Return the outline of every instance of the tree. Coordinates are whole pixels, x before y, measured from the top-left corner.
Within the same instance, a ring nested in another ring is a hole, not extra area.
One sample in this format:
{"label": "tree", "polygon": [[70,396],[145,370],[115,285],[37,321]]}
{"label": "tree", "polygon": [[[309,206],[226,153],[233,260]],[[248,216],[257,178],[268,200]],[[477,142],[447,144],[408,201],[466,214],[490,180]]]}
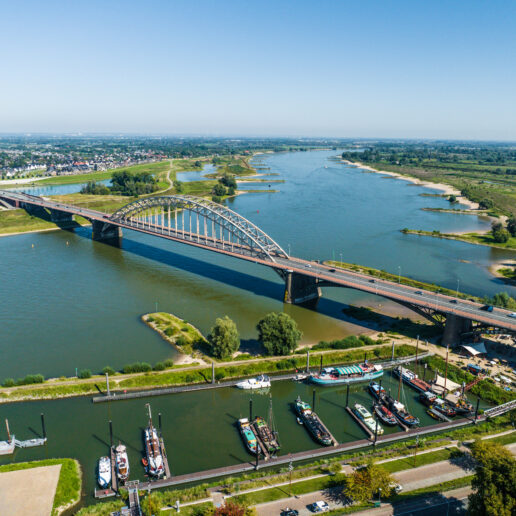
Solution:
{"label": "tree", "polygon": [[494,222],[491,227],[491,230],[493,238],[497,243],[504,243],[508,241],[511,235],[510,234],[507,230],[503,228],[503,226],[501,222]]}
{"label": "tree", "polygon": [[451,203],[455,203],[457,202],[457,198],[456,195],[452,194],[450,196],[449,194],[448,201]]}
{"label": "tree", "polygon": [[365,502],[370,500],[380,492],[385,496],[389,496],[392,490],[392,486],[395,482],[391,475],[386,469],[371,463],[365,467],[355,470],[347,479],[347,483],[346,494],[358,502]]}
{"label": "tree", "polygon": [[224,185],[220,183],[216,183],[218,184],[215,184],[212,190],[212,194],[215,196],[220,197],[224,196],[226,193],[226,189]]}
{"label": "tree", "polygon": [[182,193],[183,191],[183,183],[177,179],[173,181],[173,185],[175,189],[176,193]]}
{"label": "tree", "polygon": [[483,199],[479,201],[479,207],[482,209],[490,210],[491,209],[494,207],[494,204],[492,200],[490,199]]}
{"label": "tree", "polygon": [[507,222],[507,229],[511,236],[516,237],[516,217],[512,216],[514,217],[509,218]]}
{"label": "tree", "polygon": [[503,446],[496,442],[476,441],[472,448],[472,454],[477,463],[475,475],[472,481],[473,492],[469,497],[469,514],[476,516],[510,516],[516,512],[516,461],[512,456]]}
{"label": "tree", "polygon": [[298,329],[296,321],[287,314],[275,312],[271,312],[258,322],[257,327],[260,341],[271,355],[284,355],[292,353],[296,348],[302,334]]}
{"label": "tree", "polygon": [[212,516],[251,516],[256,514],[256,511],[252,508],[248,508],[245,506],[232,501],[226,500],[223,505],[215,509]]}
{"label": "tree", "polygon": [[225,358],[230,356],[239,349],[240,344],[240,340],[236,325],[227,315],[226,317],[216,319],[215,324],[212,328],[208,337],[211,348],[212,355],[218,358]]}

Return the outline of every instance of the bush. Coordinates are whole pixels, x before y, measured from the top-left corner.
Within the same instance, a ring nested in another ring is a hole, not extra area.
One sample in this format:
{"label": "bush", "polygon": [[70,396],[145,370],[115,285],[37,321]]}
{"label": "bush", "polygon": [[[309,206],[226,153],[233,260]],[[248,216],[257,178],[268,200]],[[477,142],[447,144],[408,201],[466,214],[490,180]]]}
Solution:
{"label": "bush", "polygon": [[172,368],[174,364],[173,360],[171,359],[167,359],[163,362],[166,368]]}
{"label": "bush", "polygon": [[4,386],[2,387],[11,387],[15,386],[15,380],[11,378],[6,378],[8,379],[5,379],[2,385]]}
{"label": "bush", "polygon": [[107,366],[102,369],[102,372],[104,375],[107,374],[110,376],[112,376],[116,374],[116,371],[112,368],[109,366]]}
{"label": "bush", "polygon": [[271,312],[258,322],[257,328],[259,340],[267,350],[270,355],[286,355],[292,353],[296,348],[302,334],[298,329],[296,321],[287,314],[280,312]]}
{"label": "bush", "polygon": [[19,379],[16,381],[16,385],[26,385],[39,383],[43,383],[44,381],[44,376],[40,374],[37,374],[33,375],[26,375],[26,377]]}
{"label": "bush", "polygon": [[138,361],[137,363],[126,365],[123,368],[123,373],[126,374],[144,372],[148,372],[152,370],[152,368],[150,364],[143,362],[139,363]]}
{"label": "bush", "polygon": [[158,362],[154,365],[153,370],[156,371],[162,371],[166,369],[166,364],[165,366],[164,362]]}
{"label": "bush", "polygon": [[82,369],[84,370],[79,371],[78,378],[83,379],[91,378],[92,375],[91,370],[87,369]]}
{"label": "bush", "polygon": [[164,333],[166,334],[165,335],[169,336],[169,337],[173,336],[175,332],[175,328],[171,327],[167,328]]}

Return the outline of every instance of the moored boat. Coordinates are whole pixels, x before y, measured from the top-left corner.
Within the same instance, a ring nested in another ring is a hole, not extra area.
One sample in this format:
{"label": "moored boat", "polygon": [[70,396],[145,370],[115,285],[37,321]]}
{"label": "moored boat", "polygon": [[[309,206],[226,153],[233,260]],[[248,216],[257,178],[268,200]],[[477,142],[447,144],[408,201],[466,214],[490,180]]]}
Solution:
{"label": "moored boat", "polygon": [[258,446],[256,437],[250,424],[248,418],[242,418],[238,420],[238,426],[244,443],[249,452],[253,454],[257,453]]}
{"label": "moored boat", "polygon": [[327,386],[348,384],[373,380],[382,376],[383,374],[383,369],[381,365],[371,364],[365,361],[365,363],[357,365],[337,367],[329,367],[322,369],[321,373],[310,375],[310,382],[320,385]]}
{"label": "moored boat", "polygon": [[248,390],[253,389],[260,389],[269,388],[271,385],[270,378],[266,375],[260,375],[259,377],[247,379],[236,384],[237,388]]}
{"label": "moored boat", "polygon": [[326,446],[332,445],[333,441],[331,436],[324,426],[315,412],[313,412],[309,404],[304,402],[298,397],[295,402],[295,410],[302,422],[317,442]]}
{"label": "moored boat", "polygon": [[372,415],[362,404],[355,403],[353,411],[356,415],[367,427],[372,433],[376,433],[380,435],[384,433],[384,430],[378,422],[374,420]]}
{"label": "moored boat", "polygon": [[374,405],[374,411],[377,416],[384,424],[392,426],[397,425],[397,420],[393,413],[385,406],[381,404]]}
{"label": "moored boat", "polygon": [[417,374],[410,370],[401,366],[398,366],[393,369],[393,374],[399,378],[400,376],[404,383],[409,385],[419,392],[423,393],[431,390],[430,384],[419,378]]}
{"label": "moored boat", "polygon": [[429,406],[433,405],[434,401],[437,399],[437,395],[432,392],[428,391],[421,393],[420,392],[419,399],[424,405]]}
{"label": "moored boat", "polygon": [[385,390],[379,383],[372,381],[371,381],[368,387],[370,392],[376,400],[381,401],[382,397],[386,395],[386,391]]}
{"label": "moored boat", "polygon": [[272,454],[279,451],[280,447],[277,436],[271,429],[263,417],[256,417],[253,421],[252,427],[255,433],[261,440],[267,449],[268,452]]}
{"label": "moored boat", "polygon": [[122,481],[126,481],[129,477],[129,464],[126,446],[119,444],[115,449],[115,456],[117,477]]}
{"label": "moored boat", "polygon": [[449,403],[450,407],[454,409],[457,414],[462,415],[466,415],[471,414],[474,410],[473,405],[464,398],[466,397],[459,397],[455,400],[450,399],[450,394],[447,398],[447,402]]}
{"label": "moored boat", "polygon": [[453,417],[456,415],[456,411],[445,401],[440,398],[437,397],[434,401],[433,406],[433,408],[449,418],[449,417]]}
{"label": "moored boat", "polygon": [[404,424],[408,426],[415,426],[419,424],[419,419],[411,414],[407,411],[405,405],[398,401],[394,400],[391,397],[389,401],[390,403],[390,409],[397,419]]}
{"label": "moored boat", "polygon": [[111,461],[109,457],[103,456],[98,460],[97,477],[98,485],[103,489],[110,487],[111,481]]}
{"label": "moored boat", "polygon": [[149,419],[148,427],[144,431],[144,441],[146,457],[146,469],[148,474],[153,477],[158,478],[162,477],[165,473],[163,457],[161,447],[156,429],[153,426],[150,405],[146,404],[148,409]]}

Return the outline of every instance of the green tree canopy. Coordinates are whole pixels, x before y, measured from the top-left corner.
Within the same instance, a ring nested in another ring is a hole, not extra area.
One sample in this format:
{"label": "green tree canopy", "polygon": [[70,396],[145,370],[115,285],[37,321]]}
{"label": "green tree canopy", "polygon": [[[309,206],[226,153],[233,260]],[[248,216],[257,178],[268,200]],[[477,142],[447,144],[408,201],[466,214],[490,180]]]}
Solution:
{"label": "green tree canopy", "polygon": [[365,467],[356,470],[348,477],[347,482],[346,494],[355,500],[361,502],[367,501],[378,495],[380,488],[382,496],[388,496],[391,492],[394,481],[390,473],[382,467],[371,463]]}
{"label": "green tree canopy", "polygon": [[509,231],[504,228],[501,222],[495,222],[492,224],[492,228],[491,230],[493,238],[497,243],[504,243],[508,241],[511,235],[510,235]]}
{"label": "green tree canopy", "polygon": [[476,472],[472,482],[473,493],[469,497],[469,514],[476,516],[510,516],[516,513],[516,461],[507,449],[495,442],[477,441],[472,448],[472,454],[477,462]]}
{"label": "green tree canopy", "polygon": [[238,350],[240,345],[240,340],[236,325],[227,315],[226,317],[216,319],[215,324],[212,328],[208,337],[211,348],[212,355],[218,358],[225,358],[230,356]]}
{"label": "green tree canopy", "polygon": [[511,236],[516,237],[516,218],[514,217],[512,217],[508,219],[507,224],[507,229],[511,235]]}
{"label": "green tree canopy", "polygon": [[297,324],[288,314],[275,312],[271,312],[258,322],[257,327],[260,341],[271,355],[284,355],[292,353],[296,348],[302,334],[298,329]]}

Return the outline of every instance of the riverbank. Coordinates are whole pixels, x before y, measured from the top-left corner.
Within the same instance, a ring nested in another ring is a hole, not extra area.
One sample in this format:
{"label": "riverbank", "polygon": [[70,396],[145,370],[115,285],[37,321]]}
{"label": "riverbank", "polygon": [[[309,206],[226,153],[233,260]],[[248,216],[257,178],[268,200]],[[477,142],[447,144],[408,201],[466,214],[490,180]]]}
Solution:
{"label": "riverbank", "polygon": [[400,231],[404,234],[410,234],[422,236],[426,236],[451,240],[456,240],[472,244],[486,246],[499,249],[512,250],[516,250],[516,237],[512,237],[505,243],[499,243],[495,241],[491,233],[456,233],[450,234],[441,232],[436,230],[433,231],[417,230],[405,228]]}
{"label": "riverbank", "polygon": [[383,170],[379,170],[357,161],[352,161],[341,159],[342,162],[371,172],[381,174],[406,181],[417,185],[442,191],[445,196],[453,195],[458,198],[460,203],[466,205],[472,210],[479,210],[479,204],[463,196],[461,192],[456,188],[448,184],[422,180],[416,177],[395,172]]}
{"label": "riverbank", "polygon": [[[149,389],[167,386],[180,386],[211,382],[212,368],[202,364],[167,367],[165,371],[150,371],[151,367],[145,372],[131,373],[127,374],[112,372],[109,377],[111,391],[128,391],[143,388]],[[21,401],[59,399],[78,396],[85,396],[102,392],[105,386],[105,375],[96,375],[86,379],[68,378],[50,379],[43,383],[0,388],[0,404]],[[286,356],[249,359],[215,364],[215,379],[219,381],[225,379],[236,379],[266,373],[292,372],[306,367],[306,355],[295,354]],[[365,352],[372,352],[374,360],[391,359],[392,346],[374,345],[348,349],[344,351],[332,350],[317,351],[310,354],[310,367],[319,367],[321,363],[327,366],[331,365],[356,363],[363,359]],[[395,357],[400,358],[415,355],[415,346],[398,343],[395,347]],[[425,352],[424,348],[420,346],[420,353]]]}
{"label": "riverbank", "polygon": [[489,271],[496,277],[502,279],[506,284],[511,285],[516,285],[516,260],[509,260],[511,259],[498,262],[494,264],[489,267]]}

